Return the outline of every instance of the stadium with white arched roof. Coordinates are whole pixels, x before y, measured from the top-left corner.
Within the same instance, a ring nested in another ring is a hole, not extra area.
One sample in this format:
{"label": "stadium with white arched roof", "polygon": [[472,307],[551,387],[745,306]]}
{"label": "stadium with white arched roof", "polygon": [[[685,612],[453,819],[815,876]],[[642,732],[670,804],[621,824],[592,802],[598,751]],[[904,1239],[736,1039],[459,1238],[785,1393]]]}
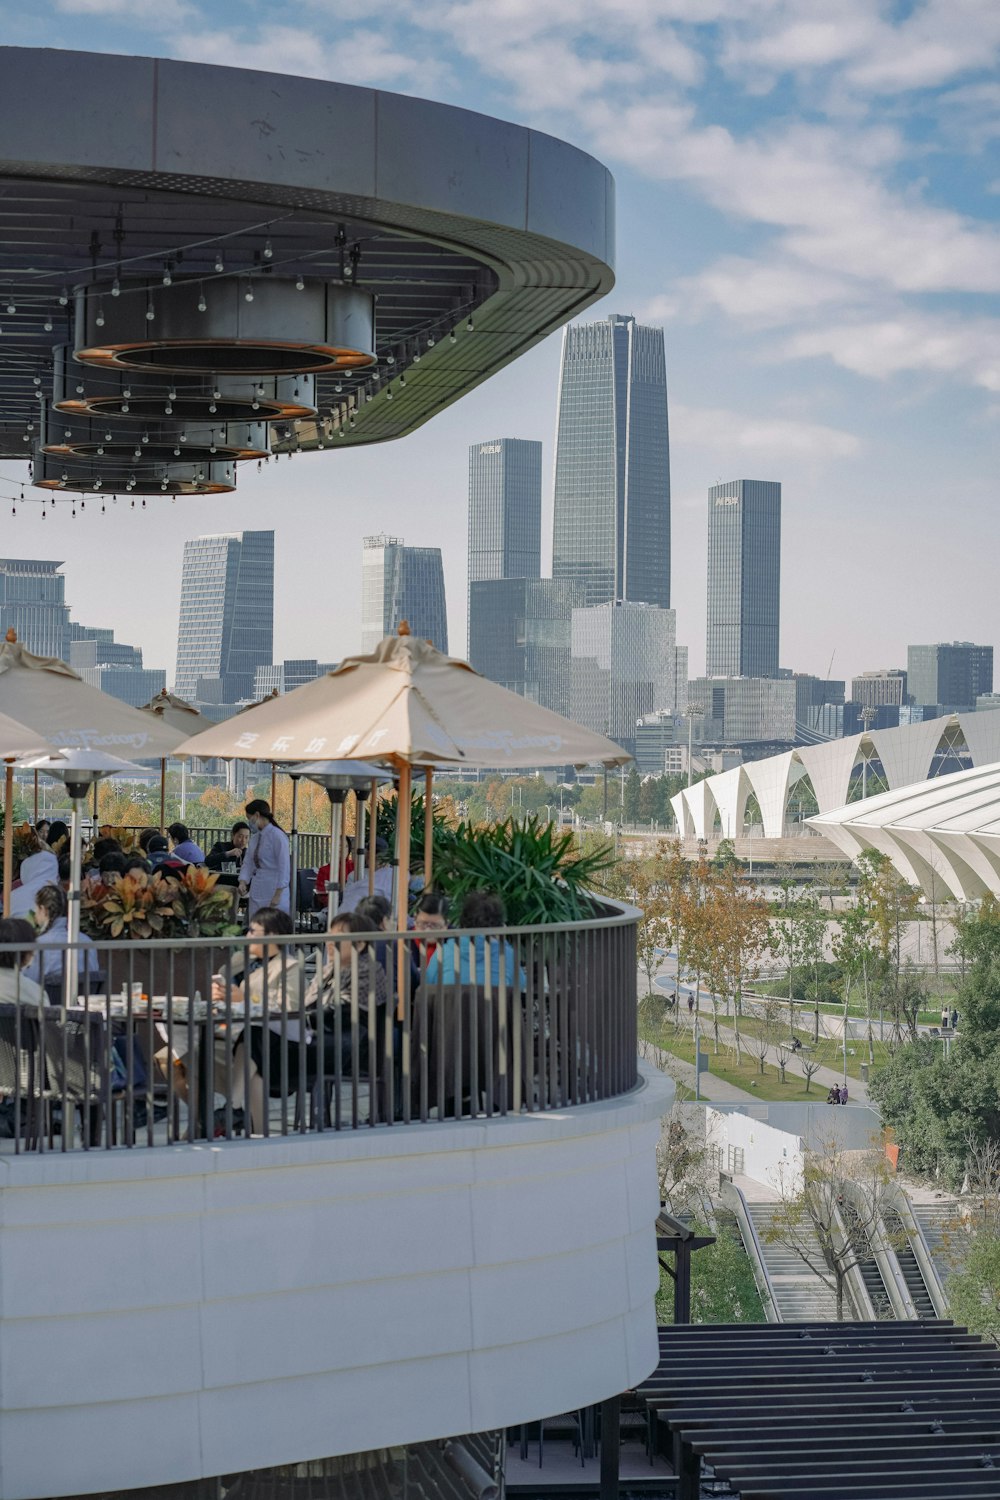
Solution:
{"label": "stadium with white arched roof", "polygon": [[889,795],[931,780],[932,787],[955,779],[949,772],[994,769],[1000,760],[1000,714],[1000,710],[954,714],[901,727],[870,731],[817,745],[800,747],[708,777],[670,799],[681,835],[706,840],[712,837],[717,821],[723,837],[734,838],[743,834],[746,806],[752,793],[760,809],[765,838],[783,837],[789,793],[807,777],[817,803],[818,817],[807,820],[817,831],[833,837],[827,815],[868,812],[878,799],[873,797],[847,805],[852,776],[858,763],[878,764]]}
{"label": "stadium with white arched roof", "polygon": [[853,859],[869,848],[887,854],[897,871],[934,901],[947,894],[962,901],[979,899],[988,892],[1000,895],[1000,764],[992,764],[945,775],[878,795],[806,820]]}

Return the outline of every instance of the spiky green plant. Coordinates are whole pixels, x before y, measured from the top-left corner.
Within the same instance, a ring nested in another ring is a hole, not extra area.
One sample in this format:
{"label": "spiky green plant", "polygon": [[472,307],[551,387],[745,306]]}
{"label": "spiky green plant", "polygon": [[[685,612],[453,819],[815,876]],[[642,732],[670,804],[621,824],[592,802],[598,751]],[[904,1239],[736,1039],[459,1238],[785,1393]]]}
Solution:
{"label": "spiky green plant", "polygon": [[574,921],[594,916],[598,909],[590,892],[615,858],[610,844],[580,852],[572,832],[561,832],[551,823],[530,815],[522,820],[512,818],[484,829],[465,821],[453,830],[445,827],[440,838],[435,824],[434,882],[447,892],[456,913],[469,890],[488,889],[502,897],[508,923],[515,926]]}

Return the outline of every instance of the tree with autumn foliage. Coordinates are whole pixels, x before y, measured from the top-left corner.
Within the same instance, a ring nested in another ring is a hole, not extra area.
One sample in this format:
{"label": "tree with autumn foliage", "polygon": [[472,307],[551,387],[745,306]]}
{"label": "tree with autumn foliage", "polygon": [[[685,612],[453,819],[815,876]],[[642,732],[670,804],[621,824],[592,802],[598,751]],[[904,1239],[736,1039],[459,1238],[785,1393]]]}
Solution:
{"label": "tree with autumn foliage", "polygon": [[721,868],[710,867],[703,900],[705,976],[712,991],[728,1007],[732,1005],[737,1055],[740,1049],[740,1025],[744,990],[760,976],[762,958],[770,944],[770,913],[768,905],[756,887],[748,887],[739,880],[733,867],[725,866]]}

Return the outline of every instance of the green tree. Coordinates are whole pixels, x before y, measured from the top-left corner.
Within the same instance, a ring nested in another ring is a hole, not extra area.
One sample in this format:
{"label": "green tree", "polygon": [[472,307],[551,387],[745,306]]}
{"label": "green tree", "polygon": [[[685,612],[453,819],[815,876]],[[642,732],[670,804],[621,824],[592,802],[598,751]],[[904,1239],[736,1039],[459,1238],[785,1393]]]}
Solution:
{"label": "green tree", "polygon": [[638,806],[638,820],[650,824],[661,816],[660,778],[648,777],[640,784]]}
{"label": "green tree", "polygon": [[639,819],[641,781],[636,767],[633,763],[624,784],[622,801],[624,822],[633,826]]}

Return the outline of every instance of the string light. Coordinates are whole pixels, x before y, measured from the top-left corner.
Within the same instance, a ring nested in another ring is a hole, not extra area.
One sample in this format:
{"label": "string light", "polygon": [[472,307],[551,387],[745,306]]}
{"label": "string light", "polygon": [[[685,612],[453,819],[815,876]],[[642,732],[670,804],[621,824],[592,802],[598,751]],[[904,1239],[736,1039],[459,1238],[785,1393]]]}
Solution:
{"label": "string light", "polygon": [[162,277],[162,285],[169,287],[172,283],[172,278],[171,261],[165,262]]}
{"label": "string light", "polygon": [[472,316],[470,312],[466,325],[466,329],[470,332],[474,331],[474,324]]}
{"label": "string light", "polygon": [[97,311],[95,319],[95,323],[97,327],[103,327],[105,324],[105,319],[103,311],[103,301],[99,297],[97,305]]}
{"label": "string light", "polygon": [[146,320],[152,322],[155,318],[155,309],[152,296],[148,296],[145,314]]}
{"label": "string light", "polygon": [[197,306],[198,313],[203,313],[207,311],[207,304],[204,293],[203,287],[199,283],[199,296]]}
{"label": "string light", "polygon": [[16,305],[12,302],[8,302],[6,306],[6,310],[9,315],[14,315],[16,312]]}
{"label": "string light", "polygon": [[252,281],[248,276],[245,292],[244,290],[244,300],[249,303],[254,302],[254,293]]}
{"label": "string light", "polygon": [[68,288],[63,287],[59,295],[58,300],[59,306],[68,306],[69,296]]}
{"label": "string light", "polygon": [[295,289],[299,291],[303,291],[305,287],[304,279],[301,272],[297,276],[295,282]]}
{"label": "string light", "polygon": [[224,263],[221,251],[217,251],[215,257],[214,268],[217,273],[221,274],[224,270]]}
{"label": "string light", "polygon": [[263,255],[264,259],[269,260],[273,258],[273,250],[270,238],[266,238],[263,250]]}
{"label": "string light", "polygon": [[112,297],[119,298],[121,291],[119,279],[117,275],[113,280],[110,293]]}
{"label": "string light", "polygon": [[43,330],[50,333],[53,329],[53,323],[51,314],[47,312],[43,325]]}

